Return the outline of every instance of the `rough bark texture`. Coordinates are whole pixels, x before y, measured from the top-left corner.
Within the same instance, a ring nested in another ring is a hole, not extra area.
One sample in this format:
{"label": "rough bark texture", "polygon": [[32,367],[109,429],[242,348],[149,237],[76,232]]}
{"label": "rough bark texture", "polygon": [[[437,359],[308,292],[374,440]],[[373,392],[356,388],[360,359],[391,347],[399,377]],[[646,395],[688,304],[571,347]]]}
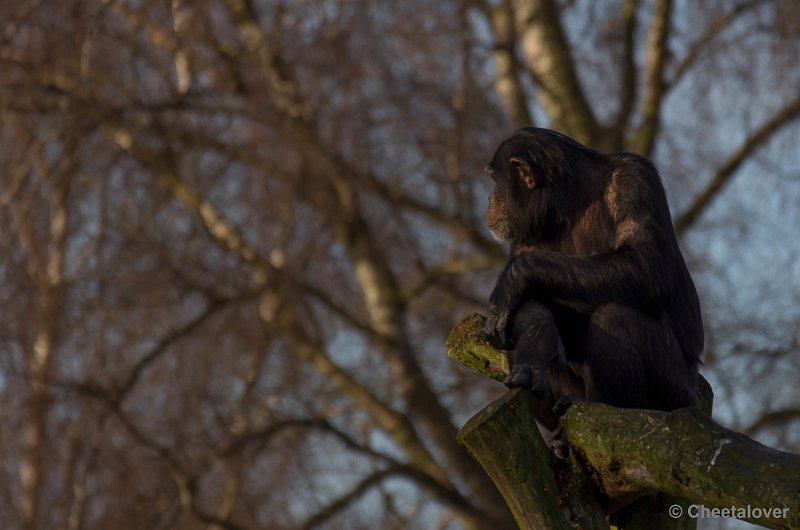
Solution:
{"label": "rough bark texture", "polygon": [[[750,513],[736,514],[738,518],[770,528],[800,528],[800,456],[769,448],[745,436],[719,426],[698,409],[688,408],[668,413],[629,409],[616,409],[599,403],[579,402],[574,405],[561,420],[561,427],[572,448],[579,453],[598,474],[605,492],[613,497],[629,492],[650,489],[689,499],[708,508],[750,508]],[[774,514],[775,509],[784,509],[777,518]],[[757,508],[762,517],[752,517]]]}
{"label": "rough bark texture", "polygon": [[574,137],[583,143],[594,144],[598,135],[598,123],[581,84],[573,58],[561,23],[558,5],[552,0],[514,0],[512,4],[515,18],[516,28],[525,64],[539,86],[539,101],[551,120],[553,127]]}
{"label": "rough bark texture", "polygon": [[[615,408],[604,404],[582,401],[574,403],[561,420],[561,430],[571,449],[571,468],[562,473],[557,470],[527,408],[531,398],[525,392],[513,391],[487,407],[466,424],[459,437],[492,478],[513,511],[521,528],[561,528],[568,519],[575,523],[575,513],[581,513],[580,527],[594,528],[599,502],[609,511],[620,506],[615,500],[635,498],[639,494],[661,492],[658,496],[642,499],[629,508],[629,519],[623,528],[663,528],[682,529],[694,527],[694,520],[686,517],[687,508],[692,505],[723,509],[737,508],[728,515],[770,528],[783,529],[800,528],[800,456],[772,449],[716,424],[700,409],[690,408],[667,412]],[[447,341],[447,356],[500,382],[508,370],[505,353],[491,347],[481,336],[483,316],[473,315],[456,325]],[[567,491],[555,476],[581,475],[579,461],[585,465],[585,477],[592,477],[600,492],[591,493],[588,478],[582,484]],[[664,510],[677,502],[670,495],[689,500],[679,502],[685,515],[680,521],[672,520]],[[702,379],[701,390],[701,408],[711,410],[710,386]],[[565,506],[564,498],[569,496],[569,506]]]}
{"label": "rough bark texture", "polygon": [[608,528],[600,500],[591,484],[577,467],[577,462],[557,461],[542,439],[532,413],[530,391],[512,390],[482,410],[460,430],[459,439],[489,475],[509,505],[520,528],[526,530],[583,528],[587,530]]}

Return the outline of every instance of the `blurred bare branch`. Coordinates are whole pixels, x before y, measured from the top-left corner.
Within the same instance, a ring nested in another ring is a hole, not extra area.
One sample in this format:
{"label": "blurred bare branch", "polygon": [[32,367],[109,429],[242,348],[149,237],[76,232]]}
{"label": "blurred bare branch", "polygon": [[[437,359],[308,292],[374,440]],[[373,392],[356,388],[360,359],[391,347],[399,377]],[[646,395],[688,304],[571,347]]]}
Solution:
{"label": "blurred bare branch", "polygon": [[798,125],[796,45],[791,2],[776,0],[677,3],[616,0],[604,3],[526,0],[428,2],[369,0],[169,0],[33,0],[0,4],[0,139],[0,387],[0,522],[10,530],[369,528],[512,528],[513,522],[495,487],[455,440],[456,426],[503,389],[444,360],[441,347],[454,321],[482,308],[506,254],[484,227],[484,204],[492,182],[481,172],[499,141],[522,125],[552,126],[604,150],[631,147],[651,155],[662,171],[684,248],[703,298],[711,348],[703,367],[723,397],[717,408],[730,422],[796,449],[800,442],[789,428],[800,401],[791,384],[800,369],[793,355],[797,321],[797,184],[786,176],[800,165],[794,140]]}

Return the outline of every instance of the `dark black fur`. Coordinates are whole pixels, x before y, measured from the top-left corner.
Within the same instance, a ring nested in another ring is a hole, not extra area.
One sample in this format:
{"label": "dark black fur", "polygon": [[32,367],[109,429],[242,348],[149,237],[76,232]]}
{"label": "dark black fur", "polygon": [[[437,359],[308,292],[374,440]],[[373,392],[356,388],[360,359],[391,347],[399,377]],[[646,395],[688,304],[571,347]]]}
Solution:
{"label": "dark black fur", "polygon": [[[511,349],[508,385],[531,388],[544,402],[547,412],[560,397],[576,395],[618,406],[668,410],[696,404],[697,371],[703,343],[703,328],[696,291],[678,247],[659,173],[647,159],[631,153],[603,154],[557,132],[526,127],[501,144],[486,169],[497,184],[493,194],[504,213],[490,203],[487,219],[503,218],[506,224],[494,222],[493,233],[511,241],[511,256],[491,296],[485,334],[496,346]],[[552,429],[556,419],[544,411],[540,420]]]}

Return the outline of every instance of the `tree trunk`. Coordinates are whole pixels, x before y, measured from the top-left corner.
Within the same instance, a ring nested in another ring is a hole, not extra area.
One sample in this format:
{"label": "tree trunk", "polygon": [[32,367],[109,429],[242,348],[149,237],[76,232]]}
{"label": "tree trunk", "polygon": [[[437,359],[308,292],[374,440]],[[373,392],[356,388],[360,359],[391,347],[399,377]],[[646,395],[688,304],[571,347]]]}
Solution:
{"label": "tree trunk", "polygon": [[[533,419],[531,393],[516,389],[479,412],[461,430],[459,438],[494,481],[522,528],[608,528],[607,522],[599,523],[602,513],[614,511],[638,496],[649,495],[626,509],[628,518],[620,528],[681,529],[692,528],[701,510],[720,510],[706,514],[742,519],[768,528],[783,529],[800,528],[800,456],[772,449],[716,424],[700,408],[685,408],[670,412],[617,408],[589,401],[576,401],[559,421],[562,432],[572,451],[568,462],[556,461],[542,439]],[[494,349],[482,338],[483,317],[474,314],[455,326],[447,341],[448,357],[501,382],[508,370],[505,352]],[[710,411],[711,400],[710,386],[702,379],[701,407]]]}

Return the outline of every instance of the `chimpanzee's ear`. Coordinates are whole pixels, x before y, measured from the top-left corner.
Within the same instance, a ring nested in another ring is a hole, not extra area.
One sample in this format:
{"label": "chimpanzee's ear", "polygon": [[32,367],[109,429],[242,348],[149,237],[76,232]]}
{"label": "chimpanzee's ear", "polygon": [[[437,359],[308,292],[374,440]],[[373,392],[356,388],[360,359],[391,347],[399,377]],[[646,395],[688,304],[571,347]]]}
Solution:
{"label": "chimpanzee's ear", "polygon": [[534,171],[530,164],[524,159],[516,156],[510,158],[510,165],[522,184],[529,189],[532,189],[536,187],[536,180],[534,175]]}

